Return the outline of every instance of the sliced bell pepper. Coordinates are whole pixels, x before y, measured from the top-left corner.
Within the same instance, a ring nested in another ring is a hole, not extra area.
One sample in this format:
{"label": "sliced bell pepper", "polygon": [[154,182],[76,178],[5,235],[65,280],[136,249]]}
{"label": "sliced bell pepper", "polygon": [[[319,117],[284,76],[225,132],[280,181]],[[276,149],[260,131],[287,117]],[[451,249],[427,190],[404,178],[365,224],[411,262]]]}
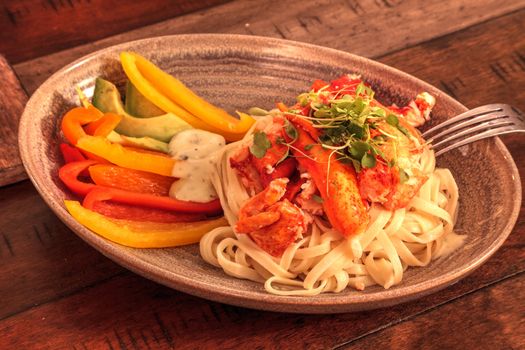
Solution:
{"label": "sliced bell pepper", "polygon": [[62,182],[73,192],[78,195],[84,196],[96,186],[95,184],[82,182],[83,181],[78,180],[78,176],[90,166],[96,164],[97,162],[93,160],[82,160],[84,161],[79,161],[67,163],[59,169],[59,177]]}
{"label": "sliced bell pepper", "polygon": [[[60,145],[60,149],[65,163],[77,162],[87,160],[87,159],[82,153],[79,149],[66,143],[61,143]],[[89,177],[89,173],[86,169],[79,173],[80,176]]]}
{"label": "sliced bell pepper", "polygon": [[144,193],[132,192],[114,188],[106,187],[80,181],[78,177],[81,172],[97,162],[90,160],[86,161],[74,162],[66,164],[59,169],[59,177],[64,184],[72,191],[78,195],[85,196],[83,205],[87,208],[92,209],[96,202],[110,200],[115,202],[149,208],[174,211],[185,213],[192,213],[212,215],[220,214],[222,210],[219,199],[204,203],[199,203],[179,200],[165,196],[160,196]]}
{"label": "sliced bell pepper", "polygon": [[70,110],[66,113],[62,119],[61,126],[62,131],[65,137],[72,145],[76,145],[77,141],[81,138],[86,135],[86,134],[82,126],[96,121],[103,117],[104,114],[97,109],[92,106],[86,107],[77,107]]}
{"label": "sliced bell pepper", "polygon": [[[134,221],[161,222],[167,223],[184,222],[191,222],[209,219],[205,214],[189,213],[183,213],[137,206],[107,201],[103,198],[99,201],[94,201],[92,207],[89,209],[110,218]],[[92,191],[94,195],[96,195],[96,191]],[[87,195],[90,196],[91,192]]]}
{"label": "sliced bell pepper", "polygon": [[95,203],[100,201],[109,200],[120,203],[150,208],[175,211],[185,213],[198,213],[212,215],[216,215],[222,213],[222,208],[218,199],[205,203],[199,203],[179,200],[164,196],[157,196],[149,194],[125,191],[120,189],[111,188],[100,186],[94,186],[88,193],[84,199],[83,206],[89,209],[94,208]]}
{"label": "sliced bell pepper", "polygon": [[195,94],[180,81],[171,75],[163,71],[151,62],[136,53],[131,53],[135,60],[135,63],[140,73],[158,89],[162,93],[177,104],[208,124],[226,132],[246,132],[253,123],[254,119],[250,117],[243,117],[239,120],[229,114],[225,111],[209,103]]}
{"label": "sliced bell pepper", "polygon": [[283,112],[287,112],[288,111],[288,107],[282,102],[278,102],[276,105],[279,110],[279,111]]}
{"label": "sliced bell pepper", "polygon": [[322,88],[329,85],[329,83],[323,80],[318,80],[320,79],[316,80],[312,83],[311,88],[314,92],[317,92]]}
{"label": "sliced bell pepper", "polygon": [[127,220],[122,220],[110,219],[98,213],[82,207],[79,202],[75,201],[66,200],[65,205],[70,214],[81,224],[94,232],[107,239],[122,245],[138,248],[157,248],[178,246],[188,244],[197,243],[204,234],[215,228],[227,225],[227,221],[223,217],[216,219],[187,223],[167,223],[135,222]]}
{"label": "sliced bell pepper", "polygon": [[132,53],[126,52],[122,52],[120,56],[122,66],[126,75],[131,82],[139,91],[143,95],[155,105],[165,112],[171,112],[197,128],[203,128],[207,125],[201,121],[186,110],[174,102],[164,95],[144,77],[137,67],[135,57]]}
{"label": "sliced bell pepper", "polygon": [[125,73],[138,90],[149,100],[163,110],[175,114],[196,128],[202,129],[223,135],[229,141],[235,141],[241,139],[255,121],[251,116],[245,114],[240,116],[240,120],[230,115],[223,110],[209,103],[194,93],[176,78],[166,73],[152,63],[136,53],[121,52],[121,62]]}
{"label": "sliced bell pepper", "polygon": [[91,136],[87,135],[79,139],[76,145],[78,148],[96,155],[112,163],[126,168],[144,171],[166,176],[171,176],[172,169],[175,163],[173,159],[162,153],[150,151],[144,151],[122,146],[118,144],[114,144],[102,137],[96,136]]}
{"label": "sliced bell pepper", "polygon": [[65,163],[69,163],[77,161],[81,161],[86,160],[86,159],[78,149],[66,143],[61,143],[60,146],[59,145]]}
{"label": "sliced bell pepper", "polygon": [[[67,140],[73,145],[76,145],[78,139],[85,136],[86,134],[82,126],[97,121],[105,115],[90,104],[85,107],[76,107],[67,112],[62,119],[61,126],[62,131]],[[83,153],[89,158],[102,163],[107,162],[102,158],[91,153],[84,151]]]}
{"label": "sliced bell pepper", "polygon": [[90,123],[85,127],[85,131],[90,135],[95,136],[100,136],[107,137],[115,128],[119,124],[123,117],[114,113],[105,113],[101,118],[95,121]]}
{"label": "sliced bell pepper", "polygon": [[146,193],[161,196],[168,196],[170,188],[174,181],[174,178],[137,170],[125,168],[114,165],[106,165],[98,164],[89,167],[89,173],[91,178],[95,184],[113,188],[117,188],[133,192]]}

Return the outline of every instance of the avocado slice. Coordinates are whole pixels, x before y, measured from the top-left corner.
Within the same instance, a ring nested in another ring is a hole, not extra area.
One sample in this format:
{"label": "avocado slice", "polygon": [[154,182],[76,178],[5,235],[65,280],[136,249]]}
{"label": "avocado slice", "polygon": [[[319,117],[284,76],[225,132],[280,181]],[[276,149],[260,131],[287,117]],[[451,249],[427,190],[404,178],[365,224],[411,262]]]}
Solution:
{"label": "avocado slice", "polygon": [[129,146],[141,148],[149,150],[158,151],[165,153],[169,153],[168,143],[164,142],[148,137],[142,137],[138,138],[121,135],[113,131],[106,137],[109,141],[120,144],[124,146]]}
{"label": "avocado slice", "polygon": [[115,129],[118,133],[135,138],[148,137],[164,142],[169,142],[173,135],[181,131],[192,128],[192,126],[177,116],[171,113],[167,113],[160,116],[148,118],[137,118],[128,114],[125,110],[119,92],[115,85],[108,81],[101,78],[97,78],[92,103],[95,107],[105,113],[116,113],[123,117],[121,121]]}
{"label": "avocado slice", "polygon": [[133,116],[144,118],[154,117],[159,116],[166,113],[151,102],[139,92],[133,84],[128,80],[126,84],[125,107],[126,112]]}

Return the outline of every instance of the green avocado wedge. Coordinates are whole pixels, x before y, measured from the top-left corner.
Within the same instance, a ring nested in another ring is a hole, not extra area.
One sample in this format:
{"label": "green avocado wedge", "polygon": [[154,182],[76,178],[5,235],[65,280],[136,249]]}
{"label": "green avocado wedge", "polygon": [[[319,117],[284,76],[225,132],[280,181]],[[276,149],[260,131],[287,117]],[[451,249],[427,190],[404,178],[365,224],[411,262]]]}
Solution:
{"label": "green avocado wedge", "polygon": [[116,132],[123,135],[136,138],[149,137],[164,142],[169,142],[173,135],[181,131],[192,128],[192,126],[172,113],[166,113],[159,116],[148,118],[139,118],[129,115],[125,110],[119,92],[115,85],[108,81],[101,78],[97,78],[92,103],[95,107],[105,113],[115,113],[122,116],[122,120],[115,129]]}
{"label": "green avocado wedge", "polygon": [[131,137],[119,134],[113,131],[106,138],[111,142],[120,144],[124,146],[128,146],[141,148],[149,150],[158,151],[165,153],[169,153],[168,143],[164,142],[148,137]]}
{"label": "green avocado wedge", "polygon": [[160,116],[166,113],[151,102],[138,91],[132,83],[128,80],[126,84],[125,106],[124,108],[126,112],[133,116],[143,118],[147,118]]}

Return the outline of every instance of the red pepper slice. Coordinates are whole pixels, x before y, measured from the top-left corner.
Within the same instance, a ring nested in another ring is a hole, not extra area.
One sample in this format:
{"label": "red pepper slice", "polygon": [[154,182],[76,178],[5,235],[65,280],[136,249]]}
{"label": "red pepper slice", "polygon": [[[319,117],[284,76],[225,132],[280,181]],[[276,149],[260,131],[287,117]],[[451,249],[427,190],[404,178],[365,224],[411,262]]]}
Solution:
{"label": "red pepper slice", "polygon": [[78,149],[66,143],[61,143],[59,147],[60,147],[61,152],[64,159],[65,163],[69,163],[73,162],[86,160],[86,159]]}
{"label": "red pepper slice", "polygon": [[92,160],[77,162],[73,162],[65,165],[59,169],[59,177],[69,189],[77,194],[84,196],[94,190],[102,191],[90,197],[85,197],[83,205],[87,208],[93,208],[96,202],[102,200],[110,200],[120,203],[144,207],[188,213],[197,213],[211,215],[221,214],[222,208],[218,199],[205,203],[199,203],[179,200],[165,196],[159,196],[150,194],[133,192],[91,184],[79,181],[78,177],[81,172],[97,162]]}
{"label": "red pepper slice", "polygon": [[93,189],[96,185],[90,183],[86,183],[78,180],[78,176],[85,170],[90,166],[96,164],[97,162],[93,160],[86,160],[80,161],[73,162],[66,164],[59,169],[59,177],[62,182],[73,192],[78,195],[85,196],[89,191]]}
{"label": "red pepper slice", "polygon": [[[182,213],[157,209],[140,207],[135,205],[130,205],[106,201],[106,197],[104,191],[100,191],[96,189],[89,192],[86,198],[90,197],[90,201],[93,207],[88,209],[110,218],[123,220],[147,222],[172,223],[181,222],[194,222],[209,219],[205,214],[189,213]],[[102,193],[100,200],[96,197]]]}
{"label": "red pepper slice", "polygon": [[322,88],[330,84],[326,82],[326,81],[318,79],[314,81],[311,86],[311,90],[312,90],[315,92],[317,92]]}
{"label": "red pepper slice", "polygon": [[198,213],[212,215],[221,214],[222,208],[218,199],[205,203],[199,203],[187,201],[183,201],[168,197],[163,197],[144,193],[130,192],[119,189],[97,186],[90,191],[98,191],[94,194],[86,197],[83,202],[84,208],[93,208],[96,202],[102,200],[111,200],[115,202],[151,208],[188,213]]}

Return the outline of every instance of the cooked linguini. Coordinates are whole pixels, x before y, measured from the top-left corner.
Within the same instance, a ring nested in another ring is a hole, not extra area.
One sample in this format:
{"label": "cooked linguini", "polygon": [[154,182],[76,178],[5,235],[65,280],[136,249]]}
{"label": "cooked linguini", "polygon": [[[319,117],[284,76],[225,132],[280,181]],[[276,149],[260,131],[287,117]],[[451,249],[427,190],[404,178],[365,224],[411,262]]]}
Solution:
{"label": "cooked linguini", "polygon": [[298,295],[307,296],[327,292],[340,292],[349,287],[361,290],[376,284],[389,288],[402,282],[404,271],[410,266],[426,266],[434,259],[446,254],[461,244],[464,237],[456,235],[453,231],[458,203],[458,189],[450,170],[435,168],[434,153],[426,146],[419,160],[421,171],[429,177],[405,208],[389,211],[379,204],[372,204],[369,211],[370,221],[365,231],[348,239],[332,228],[329,222],[320,217],[315,217],[306,234],[288,247],[279,259],[270,255],[254,243],[248,235],[234,232],[240,208],[251,197],[234,170],[230,167],[229,159],[240,148],[251,142],[253,129],[268,122],[268,117],[260,119],[243,140],[228,145],[216,155],[216,171],[212,176],[212,182],[219,197],[227,220],[230,226],[217,228],[205,235],[200,242],[200,253],[205,261],[223,269],[228,275],[261,283],[268,293],[280,295]]}

